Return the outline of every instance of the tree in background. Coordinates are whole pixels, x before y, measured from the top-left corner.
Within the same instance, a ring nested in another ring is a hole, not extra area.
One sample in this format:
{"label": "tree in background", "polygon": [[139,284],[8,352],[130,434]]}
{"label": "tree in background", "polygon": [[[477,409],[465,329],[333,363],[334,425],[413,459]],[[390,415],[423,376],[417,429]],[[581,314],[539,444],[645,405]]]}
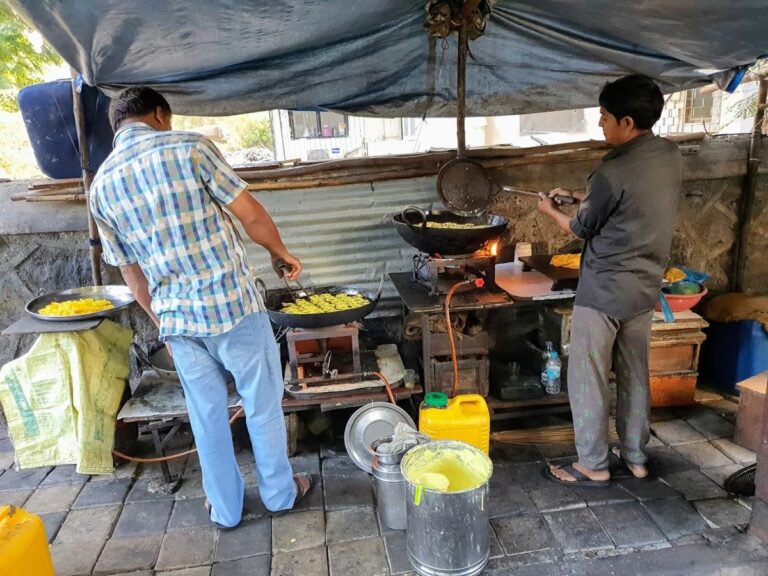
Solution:
{"label": "tree in background", "polygon": [[4,2],[0,1],[0,63],[0,109],[7,111],[17,111],[16,96],[19,89],[31,84],[42,81],[44,69],[48,66],[60,64],[62,61],[59,55],[45,43],[40,46],[36,46],[34,40],[34,31],[13,11]]}

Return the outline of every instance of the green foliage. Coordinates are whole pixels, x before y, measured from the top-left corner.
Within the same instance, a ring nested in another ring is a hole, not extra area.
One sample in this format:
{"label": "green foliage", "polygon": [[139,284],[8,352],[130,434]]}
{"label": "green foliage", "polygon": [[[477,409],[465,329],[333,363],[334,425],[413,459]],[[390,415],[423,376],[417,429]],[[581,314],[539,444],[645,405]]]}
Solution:
{"label": "green foliage", "polygon": [[0,111],[7,112],[18,112],[18,107],[16,99],[18,91],[14,89],[0,89]]}
{"label": "green foliage", "polygon": [[238,138],[242,148],[262,147],[272,150],[272,136],[270,123],[268,119],[249,119],[238,128]]}
{"label": "green foliage", "polygon": [[42,72],[46,66],[58,64],[62,61],[59,55],[48,46],[44,44],[41,50],[37,51],[30,38],[31,30],[4,2],[0,1],[0,56],[0,89],[22,88],[28,85],[42,81]]}
{"label": "green foliage", "polygon": [[757,96],[755,93],[740,100],[731,106],[730,109],[736,119],[743,119],[754,118],[757,111]]}

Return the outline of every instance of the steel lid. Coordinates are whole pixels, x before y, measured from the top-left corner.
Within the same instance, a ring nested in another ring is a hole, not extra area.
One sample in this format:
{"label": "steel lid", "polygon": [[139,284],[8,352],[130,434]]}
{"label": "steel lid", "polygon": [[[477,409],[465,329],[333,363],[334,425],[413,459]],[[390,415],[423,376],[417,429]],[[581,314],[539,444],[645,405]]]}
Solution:
{"label": "steel lid", "polygon": [[370,447],[373,442],[381,438],[392,435],[396,424],[400,422],[404,423],[415,429],[416,425],[407,412],[398,406],[387,402],[373,402],[358,409],[350,418],[346,425],[344,437],[346,449],[350,457],[357,466],[368,473],[372,473],[372,466],[371,462],[374,455],[371,451]]}

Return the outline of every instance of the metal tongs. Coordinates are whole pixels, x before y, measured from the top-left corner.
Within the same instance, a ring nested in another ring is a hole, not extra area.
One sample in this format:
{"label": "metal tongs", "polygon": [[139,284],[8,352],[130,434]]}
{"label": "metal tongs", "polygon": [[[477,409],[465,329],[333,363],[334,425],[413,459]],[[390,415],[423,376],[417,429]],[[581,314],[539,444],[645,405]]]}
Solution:
{"label": "metal tongs", "polygon": [[[512,193],[525,196],[536,197],[538,201],[541,197],[539,192],[508,186],[499,186],[501,191]],[[577,199],[571,196],[559,195],[552,196],[552,198],[555,203],[559,205],[572,205],[578,203]]]}
{"label": "metal tongs", "polygon": [[277,269],[286,286],[288,293],[296,304],[298,301],[295,292],[302,292],[304,296],[308,296],[312,293],[304,288],[297,278],[294,282],[299,288],[292,288],[289,284],[287,277],[287,273],[290,271],[290,267],[286,262],[282,262],[277,265]]}

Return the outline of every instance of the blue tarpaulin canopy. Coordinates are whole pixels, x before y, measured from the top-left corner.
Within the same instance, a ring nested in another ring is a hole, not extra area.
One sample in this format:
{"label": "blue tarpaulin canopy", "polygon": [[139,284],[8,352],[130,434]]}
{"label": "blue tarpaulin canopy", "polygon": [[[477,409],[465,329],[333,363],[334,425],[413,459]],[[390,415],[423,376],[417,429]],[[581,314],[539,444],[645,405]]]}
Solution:
{"label": "blue tarpaulin canopy", "polygon": [[[225,115],[271,109],[320,107],[355,114],[390,116],[449,116],[455,114],[456,38],[430,39],[423,28],[425,13],[423,0],[354,1],[350,0],[287,0],[271,2],[224,0],[193,0],[165,2],[137,0],[10,0],[10,4],[36,27],[69,64],[82,74],[87,83],[109,92],[130,85],[148,84],[165,93],[175,111],[185,114]],[[649,0],[642,2],[607,0],[501,0],[495,5],[484,36],[471,43],[467,74],[467,109],[469,115],[500,115],[594,106],[602,84],[627,73],[644,73],[656,79],[666,93],[729,77],[724,71],[751,64],[768,51],[768,2],[764,0]]]}

